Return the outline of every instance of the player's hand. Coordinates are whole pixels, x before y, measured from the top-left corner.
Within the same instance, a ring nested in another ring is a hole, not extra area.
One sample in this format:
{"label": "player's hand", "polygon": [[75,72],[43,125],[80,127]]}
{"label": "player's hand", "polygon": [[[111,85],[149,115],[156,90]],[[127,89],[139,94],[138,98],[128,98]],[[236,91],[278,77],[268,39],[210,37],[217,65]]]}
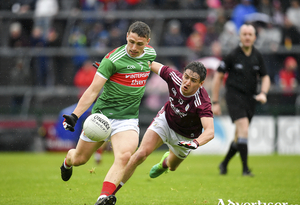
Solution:
{"label": "player's hand", "polygon": [[179,141],[178,144],[180,146],[182,146],[186,148],[193,149],[195,150],[196,149],[199,147],[199,143],[194,139],[194,140],[190,142],[184,141]]}
{"label": "player's hand", "polygon": [[75,130],[74,128],[78,119],[78,117],[73,113],[70,115],[65,115],[64,113],[63,117],[66,119],[63,121],[63,125],[65,130],[71,130],[69,131],[74,132]]}
{"label": "player's hand", "polygon": [[100,64],[100,62],[95,61],[93,64],[94,67],[98,69],[98,68]]}

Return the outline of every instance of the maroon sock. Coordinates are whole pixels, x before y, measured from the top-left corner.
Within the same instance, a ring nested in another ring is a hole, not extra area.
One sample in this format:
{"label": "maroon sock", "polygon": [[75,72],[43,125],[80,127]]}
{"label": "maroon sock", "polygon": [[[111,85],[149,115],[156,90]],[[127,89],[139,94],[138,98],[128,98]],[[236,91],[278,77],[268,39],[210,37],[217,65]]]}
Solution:
{"label": "maroon sock", "polygon": [[120,188],[123,188],[121,187],[125,184],[122,182],[120,182],[120,183],[113,193],[114,196],[117,192],[118,192]]}
{"label": "maroon sock", "polygon": [[167,162],[167,158],[165,158],[162,164],[163,169],[164,168],[168,168]]}

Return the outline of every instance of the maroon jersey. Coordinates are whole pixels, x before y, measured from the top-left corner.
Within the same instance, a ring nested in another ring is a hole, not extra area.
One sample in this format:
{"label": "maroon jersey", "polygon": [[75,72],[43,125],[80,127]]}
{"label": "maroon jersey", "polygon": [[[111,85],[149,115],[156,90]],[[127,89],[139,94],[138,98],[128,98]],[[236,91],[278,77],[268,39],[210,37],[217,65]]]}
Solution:
{"label": "maroon jersey", "polygon": [[214,117],[211,109],[211,104],[209,96],[207,92],[203,87],[199,88],[195,94],[191,96],[184,96],[181,91],[180,87],[182,83],[182,76],[183,74],[176,70],[171,69],[167,66],[163,66],[160,70],[159,75],[167,82],[169,90],[169,100],[164,106],[165,114],[169,127],[179,134],[185,137],[193,139],[194,138],[198,138],[202,131],[203,127],[200,119],[203,117]]}

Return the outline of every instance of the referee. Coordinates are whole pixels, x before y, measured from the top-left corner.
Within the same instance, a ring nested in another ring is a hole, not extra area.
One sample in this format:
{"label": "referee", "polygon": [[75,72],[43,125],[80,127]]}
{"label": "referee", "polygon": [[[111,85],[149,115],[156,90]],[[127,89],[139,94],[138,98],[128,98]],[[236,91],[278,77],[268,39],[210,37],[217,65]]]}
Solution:
{"label": "referee", "polygon": [[[251,25],[245,24],[241,26],[239,35],[240,37],[240,45],[232,51],[224,58],[216,72],[213,79],[212,100],[213,105],[212,110],[215,115],[221,115],[221,109],[219,103],[219,92],[225,73],[227,73],[228,77],[226,81],[226,102],[229,114],[236,128],[234,139],[224,159],[219,166],[221,176],[227,174],[227,166],[231,158],[239,151],[243,168],[242,176],[254,176],[249,169],[247,161],[248,157],[248,128],[255,111],[256,101],[258,101],[263,104],[267,102],[267,95],[270,85],[270,79],[267,73],[265,65],[261,54],[253,45],[256,39],[255,28]],[[258,77],[261,79],[261,90],[259,94],[257,94]]]}

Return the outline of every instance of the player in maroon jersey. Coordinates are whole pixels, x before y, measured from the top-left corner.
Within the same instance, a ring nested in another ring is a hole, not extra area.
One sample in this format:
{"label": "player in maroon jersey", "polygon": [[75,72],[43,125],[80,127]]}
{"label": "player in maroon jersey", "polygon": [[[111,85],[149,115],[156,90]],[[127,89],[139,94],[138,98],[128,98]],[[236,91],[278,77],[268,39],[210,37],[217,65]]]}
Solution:
{"label": "player in maroon jersey", "polygon": [[175,171],[182,161],[188,156],[191,151],[205,144],[214,138],[214,130],[213,117],[210,99],[207,92],[202,86],[206,76],[206,69],[201,62],[193,62],[188,64],[184,69],[184,74],[154,61],[150,69],[167,82],[169,91],[169,100],[158,113],[148,128],[138,149],[132,157],[127,165],[124,177],[122,181],[119,185],[114,194],[119,190],[122,186],[133,174],[137,166],[141,164],[152,152],[165,143],[169,147],[169,151],[165,153],[160,162],[152,167],[150,174],[150,178],[155,178],[168,171]]}

